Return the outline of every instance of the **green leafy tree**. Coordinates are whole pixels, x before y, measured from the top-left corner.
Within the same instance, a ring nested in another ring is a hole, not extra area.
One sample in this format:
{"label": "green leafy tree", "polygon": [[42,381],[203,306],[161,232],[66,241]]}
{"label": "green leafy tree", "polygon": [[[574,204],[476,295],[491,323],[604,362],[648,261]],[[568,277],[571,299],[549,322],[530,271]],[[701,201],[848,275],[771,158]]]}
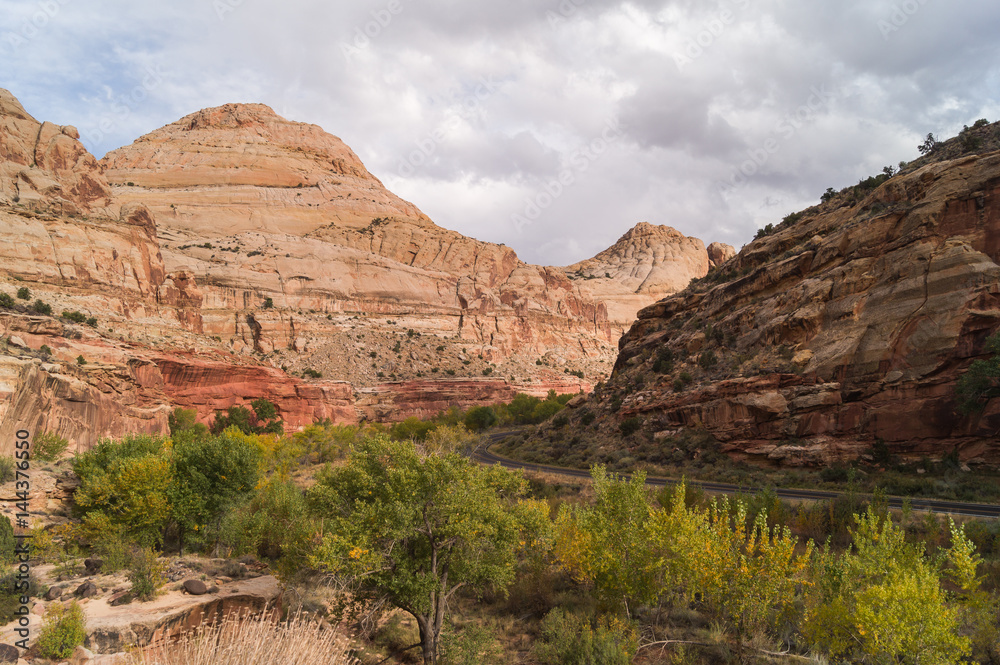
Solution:
{"label": "green leafy tree", "polygon": [[192,531],[204,534],[206,527],[213,528],[216,535],[215,546],[219,545],[218,536],[224,511],[250,495],[259,480],[262,458],[262,450],[249,439],[224,432],[221,436],[200,440],[177,441],[171,455],[173,481],[169,488],[171,512],[179,530],[179,549],[183,551],[185,537]]}
{"label": "green leafy tree", "polygon": [[251,401],[251,409],[241,406],[230,406],[225,414],[217,412],[210,431],[214,434],[218,434],[232,426],[236,427],[246,434],[284,434],[284,425],[282,420],[278,419],[278,414],[276,406],[264,397]]}
{"label": "green leafy tree", "polygon": [[171,464],[165,453],[161,437],[139,436],[126,437],[121,443],[103,439],[93,449],[74,458],[73,469],[82,482],[74,497],[77,509],[82,515],[85,532],[98,541],[106,532],[125,532],[135,542],[148,546],[161,542],[163,530],[170,518],[171,508],[168,494],[172,483]]}
{"label": "green leafy tree", "polygon": [[362,441],[345,464],[322,475],[308,495],[313,510],[327,524],[327,532],[312,558],[314,564],[333,572],[357,576],[362,592],[385,599],[412,615],[418,624],[424,663],[437,662],[439,640],[450,600],[461,587],[480,592],[490,588],[505,590],[514,578],[516,555],[523,537],[522,504],[518,501],[526,491],[524,479],[499,467],[481,467],[458,454],[420,456],[412,442],[396,442],[381,434]]}
{"label": "green leafy tree", "polygon": [[508,413],[513,423],[519,425],[534,423],[533,414],[534,410],[541,401],[539,398],[523,393],[518,393],[507,407]]}
{"label": "green leafy tree", "polygon": [[16,295],[18,299],[26,300],[30,300],[31,296],[31,293],[28,287],[20,287],[17,292]]}
{"label": "green leafy tree", "polygon": [[400,440],[411,440],[420,442],[424,441],[427,437],[437,426],[435,423],[421,420],[413,415],[403,421],[392,426],[390,430],[390,436],[395,439]]}
{"label": "green leafy tree", "polygon": [[925,557],[922,546],[907,543],[903,532],[888,519],[878,516],[869,508],[864,515],[858,516],[851,550],[839,557],[827,548],[818,550],[811,565],[812,592],[808,598],[803,633],[814,646],[836,658],[852,662],[926,665],[942,663],[956,663],[969,653],[970,639],[959,635],[959,610],[949,602],[942,588],[937,561]]}
{"label": "green leafy tree", "polygon": [[592,583],[598,596],[607,603],[621,604],[627,612],[638,603],[653,603],[661,593],[662,577],[657,563],[659,556],[650,537],[649,522],[652,510],[645,484],[645,474],[639,471],[629,480],[611,478],[602,465],[591,470],[595,500],[593,506],[563,507],[557,517],[555,553],[561,565],[578,581]]}
{"label": "green leafy tree", "polygon": [[497,416],[493,408],[488,406],[478,406],[472,408],[466,413],[464,421],[465,426],[469,431],[480,432],[490,428],[498,422]]}
{"label": "green leafy tree", "polygon": [[963,413],[970,414],[982,411],[990,399],[1000,396],[1000,331],[987,338],[986,351],[995,355],[987,360],[977,360],[972,363],[956,384],[956,395],[960,409]]}

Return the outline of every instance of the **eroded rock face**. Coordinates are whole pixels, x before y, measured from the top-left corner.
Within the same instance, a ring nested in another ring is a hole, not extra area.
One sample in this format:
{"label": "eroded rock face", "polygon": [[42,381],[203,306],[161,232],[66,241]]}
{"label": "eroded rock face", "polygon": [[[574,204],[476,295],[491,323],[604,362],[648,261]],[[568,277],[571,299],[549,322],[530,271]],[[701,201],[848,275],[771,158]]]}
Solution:
{"label": "eroded rock face", "polygon": [[702,292],[686,291],[640,311],[639,319],[622,341],[616,370],[624,377],[650,372],[648,364],[662,347],[691,349],[696,338],[720,358],[719,369],[699,373],[706,378],[690,390],[674,393],[668,377],[627,399],[623,414],[642,414],[663,430],[680,424],[705,426],[735,454],[756,456],[791,465],[853,458],[882,438],[897,455],[940,457],[957,447],[963,459],[1000,463],[1000,403],[995,399],[980,416],[964,417],[955,410],[954,383],[973,360],[984,356],[984,340],[1000,326],[1000,152],[983,156],[937,163],[891,179],[855,207],[832,201],[807,212],[800,221],[746,246],[726,267],[739,277]]}
{"label": "eroded rock face", "polygon": [[[591,261],[561,269],[524,264],[509,247],[474,240],[434,225],[421,211],[386,190],[343,142],[314,125],[287,121],[262,104],[232,104],[195,113],[108,154],[102,161],[119,200],[144,202],[156,213],[159,226],[170,238],[163,249],[167,273],[190,275],[202,296],[204,332],[239,341],[242,348],[263,352],[296,347],[295,339],[312,337],[313,352],[330,345],[322,321],[312,321],[301,312],[374,314],[398,317],[401,324],[476,343],[489,358],[506,358],[518,352],[537,357],[554,350],[571,358],[588,358],[609,367],[617,340],[641,307],[707,273],[708,259],[704,245],[669,228],[640,224],[611,248]],[[253,310],[268,298],[285,314],[261,316]],[[260,326],[246,325],[249,313]]]}
{"label": "eroded rock face", "polygon": [[[0,90],[0,290],[9,295],[29,286],[32,298],[0,313],[0,436],[10,446],[17,428],[52,431],[70,440],[72,450],[85,450],[102,437],[137,432],[166,432],[167,414],[177,406],[196,409],[202,422],[210,422],[215,411],[263,397],[274,402],[290,430],[323,418],[352,423],[362,416],[398,420],[412,414],[427,416],[451,404],[492,403],[516,390],[538,393],[586,390],[612,366],[618,338],[639,308],[708,271],[708,255],[702,243],[664,227],[641,224],[596,258],[565,269],[524,264],[510,248],[469,238],[436,226],[414,206],[387,191],[343,142],[316,126],[286,121],[264,105],[228,105],[192,114],[108,155],[100,164],[81,147],[76,129],[35,121],[7,91]],[[26,307],[36,298],[51,306],[54,314],[79,311],[97,326],[71,325],[52,316],[33,316]],[[456,389],[453,381],[389,381],[393,379],[457,374],[504,376]],[[303,381],[288,374],[315,365],[329,381]],[[355,385],[374,389],[355,394]]]}
{"label": "eroded rock face", "polygon": [[63,214],[95,211],[110,205],[112,192],[96,160],[80,143],[78,130],[70,126],[58,126],[48,122],[40,123],[29,115],[9,91],[0,88],[0,204],[20,203],[28,207],[53,210]]}

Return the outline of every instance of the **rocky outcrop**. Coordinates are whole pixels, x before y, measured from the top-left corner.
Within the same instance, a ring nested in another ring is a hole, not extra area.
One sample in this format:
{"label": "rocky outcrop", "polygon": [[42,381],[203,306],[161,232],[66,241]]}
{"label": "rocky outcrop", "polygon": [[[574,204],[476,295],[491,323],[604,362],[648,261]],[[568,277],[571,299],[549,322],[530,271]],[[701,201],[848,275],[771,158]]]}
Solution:
{"label": "rocky outcrop", "polygon": [[358,394],[357,410],[365,420],[377,422],[398,422],[410,417],[425,419],[431,418],[454,405],[464,409],[478,406],[490,406],[500,402],[509,402],[520,392],[542,397],[551,389],[560,394],[584,391],[588,392],[593,388],[589,382],[567,378],[566,381],[541,383],[529,385],[516,385],[502,379],[417,380],[384,384],[360,390]]}
{"label": "rocky outcrop", "polygon": [[717,268],[736,255],[735,248],[727,244],[717,242],[713,242],[708,246],[707,250],[709,261],[710,268]]}
{"label": "rocky outcrop", "polygon": [[179,590],[172,590],[149,603],[111,606],[105,598],[93,601],[86,606],[87,632],[86,644],[91,650],[101,653],[116,653],[128,647],[142,647],[164,643],[201,626],[212,624],[233,613],[257,614],[266,610],[280,614],[281,587],[273,576],[262,576],[257,578],[226,584],[214,592],[201,595],[184,594]]}
{"label": "rocky outcrop", "polygon": [[[668,228],[641,224],[590,263],[559,269],[524,264],[510,248],[469,238],[436,226],[413,205],[388,192],[341,140],[312,125],[289,121],[260,104],[232,104],[195,113],[108,154],[102,161],[119,200],[144,202],[158,215],[167,273],[189,275],[202,295],[202,331],[228,340],[235,349],[267,354],[289,349],[301,355],[296,339],[312,339],[309,348],[320,356],[341,344],[327,317],[342,314],[394,317],[400,325],[475,344],[486,358],[501,360],[520,353],[536,358],[550,351],[589,362],[602,374],[610,366],[618,337],[631,322],[637,310],[708,272],[708,256],[702,243]],[[260,311],[269,298],[274,311]],[[281,363],[295,365],[295,360],[282,356]]]}
{"label": "rocky outcrop", "polygon": [[264,104],[229,104],[199,111],[141,137],[132,144],[108,153],[102,161],[108,179],[115,184],[115,196],[119,201],[140,202],[151,207],[164,227],[191,232],[192,237],[207,240],[252,231],[274,234],[303,235],[332,223],[360,229],[377,217],[396,217],[430,225],[430,220],[415,207],[392,194],[367,169],[348,146],[316,125],[287,121]]}
{"label": "rocky outcrop", "polygon": [[[324,418],[353,423],[360,417],[396,420],[411,414],[431,415],[450,404],[494,403],[520,389],[531,392],[587,390],[610,369],[618,339],[638,309],[708,271],[708,255],[702,243],[668,228],[641,224],[592,261],[565,268],[528,265],[506,246],[478,241],[436,226],[414,206],[387,191],[343,142],[316,126],[287,121],[262,104],[232,104],[191,114],[97,161],[82,148],[75,129],[35,121],[7,91],[0,91],[0,291],[10,296],[27,287],[31,297],[0,311],[0,433],[10,446],[17,428],[54,431],[81,451],[103,437],[135,432],[165,432],[167,414],[177,406],[196,409],[203,423],[217,411],[264,396],[275,404],[290,430]],[[78,325],[58,318],[61,312],[81,312],[93,325]],[[443,376],[486,378],[459,389]],[[52,308],[51,316],[33,316],[35,299]],[[355,386],[373,388],[356,396]]]}
{"label": "rocky outcrop", "polygon": [[[658,430],[692,425],[708,429],[733,453],[789,464],[816,463],[855,457],[881,438],[897,455],[939,457],[957,448],[961,459],[1000,463],[1000,400],[994,400],[981,415],[965,416],[956,411],[954,383],[974,359],[984,357],[984,342],[1000,325],[1000,152],[935,163],[890,179],[861,201],[853,204],[848,191],[783,223],[774,233],[750,243],[721,270],[689,289],[642,310],[635,325],[621,341],[613,386],[624,386],[639,376],[658,379],[624,398],[619,418],[640,415]],[[688,360],[661,377],[651,368],[666,347]],[[674,391],[674,381],[682,370],[696,376],[695,386]],[[717,360],[696,364],[708,352]]]}
{"label": "rocky outcrop", "polygon": [[27,113],[9,91],[0,89],[0,204],[20,204],[26,207],[52,210],[62,214],[79,214],[98,210],[110,205],[111,193],[109,185],[96,160],[79,141],[79,132],[72,126],[58,126],[48,122],[40,123]]}
{"label": "rocky outcrop", "polygon": [[290,377],[282,371],[267,367],[207,361],[195,359],[163,356],[152,359],[159,371],[150,378],[162,382],[162,389],[172,405],[197,410],[200,421],[210,423],[216,411],[223,411],[231,405],[249,405],[254,399],[265,398],[275,405],[288,430],[292,431],[326,418],[338,423],[357,423],[353,387],[347,382],[306,382]]}

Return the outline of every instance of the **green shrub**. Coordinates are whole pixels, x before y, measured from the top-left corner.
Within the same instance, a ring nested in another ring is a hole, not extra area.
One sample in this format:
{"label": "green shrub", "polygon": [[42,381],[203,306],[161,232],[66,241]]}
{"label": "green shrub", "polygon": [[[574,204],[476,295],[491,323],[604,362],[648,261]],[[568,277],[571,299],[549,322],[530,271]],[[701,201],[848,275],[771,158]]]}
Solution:
{"label": "green shrub", "polygon": [[29,584],[27,594],[16,586],[21,581],[17,577],[18,573],[15,568],[11,568],[0,575],[0,623],[6,624],[18,617],[14,614],[21,606],[20,600],[21,594],[36,598],[41,596],[44,590],[33,575],[29,578]]}
{"label": "green shrub", "polygon": [[14,299],[8,294],[0,291],[0,307],[11,309],[14,305]]}
{"label": "green shrub", "polygon": [[62,318],[67,319],[75,323],[84,323],[87,319],[86,315],[78,311],[62,311]]}
{"label": "green shrub", "polygon": [[15,475],[15,463],[13,458],[9,455],[0,455],[0,485],[14,479]]}
{"label": "green shrub", "polygon": [[457,635],[450,632],[443,633],[441,643],[441,658],[440,662],[444,665],[482,665],[503,664],[509,662],[502,646],[495,636],[496,631],[484,626],[471,624],[466,626]]}
{"label": "green shrub", "polygon": [[311,368],[308,368],[303,371],[304,376],[316,379],[322,378],[323,376],[322,372],[320,372]]}
{"label": "green shrub", "polygon": [[263,306],[264,309],[270,309],[274,307],[274,303],[272,298],[268,297],[266,297]]}
{"label": "green shrub", "polygon": [[77,364],[81,366],[86,365],[87,363],[86,359],[81,355],[79,355],[76,360]]}
{"label": "green shrub", "polygon": [[557,607],[547,614],[541,623],[541,635],[534,648],[534,656],[544,665],[629,665],[638,648],[638,637],[633,628],[615,617],[605,618],[593,622],[585,618],[570,614]]}
{"label": "green shrub", "polygon": [[435,423],[421,420],[413,415],[403,421],[395,424],[391,427],[389,433],[392,438],[400,441],[411,440],[419,442],[424,441],[427,437],[437,426]]}
{"label": "green shrub", "polygon": [[31,296],[30,290],[26,287],[22,287],[18,289],[17,294],[18,299],[26,300],[30,300]]}
{"label": "green shrub", "polygon": [[93,551],[98,554],[103,562],[102,573],[112,573],[127,569],[132,560],[132,550],[134,546],[123,533],[112,529],[102,534],[93,547]]}
{"label": "green shrub", "polygon": [[631,417],[620,423],[619,428],[620,431],[623,436],[629,436],[640,430],[644,424],[641,419],[637,417]]}
{"label": "green shrub", "polygon": [[13,527],[8,516],[0,515],[0,561],[8,563],[14,563],[16,559],[15,549],[16,545],[16,541]]}
{"label": "green shrub", "polygon": [[700,355],[698,361],[699,365],[706,371],[717,365],[718,359],[715,353],[711,350],[707,350]]}
{"label": "green shrub", "polygon": [[52,315],[52,310],[51,306],[39,299],[37,299],[32,306],[32,310],[36,313],[43,315]]}
{"label": "green shrub", "polygon": [[87,319],[85,323],[89,326],[96,329],[98,321],[96,317],[91,317]]}
{"label": "green shrub", "polygon": [[36,645],[41,656],[52,659],[61,660],[69,658],[77,646],[82,645],[86,637],[84,611],[77,602],[73,600],[68,608],[59,603],[51,603],[45,611],[44,620]]}
{"label": "green shrub", "polygon": [[447,369],[446,368],[445,373],[450,376],[454,376],[456,374],[455,370],[451,369]]}
{"label": "green shrub", "polygon": [[67,449],[69,444],[68,440],[52,432],[42,432],[35,435],[32,444],[33,457],[46,462],[53,462]]}
{"label": "green shrub", "polygon": [[49,356],[53,353],[51,348],[47,345],[43,344],[39,349],[39,352],[45,355]]}
{"label": "green shrub", "polygon": [[128,576],[131,583],[130,591],[134,597],[141,601],[153,600],[156,596],[157,590],[164,582],[163,573],[166,565],[159,561],[157,552],[150,547],[140,547],[133,550],[128,567]]}

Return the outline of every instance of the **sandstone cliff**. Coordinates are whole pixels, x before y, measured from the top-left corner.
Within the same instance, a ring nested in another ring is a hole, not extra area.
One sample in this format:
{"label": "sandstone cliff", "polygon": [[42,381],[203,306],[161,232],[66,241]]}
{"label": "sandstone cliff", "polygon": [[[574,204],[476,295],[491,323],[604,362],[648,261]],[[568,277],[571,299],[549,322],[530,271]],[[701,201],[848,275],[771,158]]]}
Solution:
{"label": "sandstone cliff", "polygon": [[[204,422],[217,410],[264,396],[274,402],[291,430],[325,417],[340,422],[431,415],[444,406],[485,404],[526,392],[587,390],[610,370],[616,342],[639,308],[707,271],[710,259],[702,243],[664,227],[640,225],[583,269],[533,266],[522,262],[510,248],[469,238],[436,226],[414,206],[389,193],[344,143],[315,126],[286,121],[262,105],[229,105],[192,114],[96,161],[79,143],[76,129],[35,121],[9,92],[0,90],[0,291],[11,297],[24,287],[31,295],[0,311],[0,436],[9,443],[16,428],[55,431],[83,450],[103,436],[165,431],[168,411],[177,406],[196,409]],[[74,311],[93,321],[89,326],[58,315]],[[52,313],[36,311],[36,299]]]}
{"label": "sandstone cliff", "polygon": [[[733,454],[788,464],[814,464],[862,456],[880,438],[898,455],[940,457],[956,448],[963,460],[1000,463],[1000,400],[994,400],[982,414],[970,418],[957,413],[954,395],[955,381],[975,358],[983,357],[985,339],[1000,327],[1000,152],[929,163],[892,177],[881,176],[842,191],[820,205],[787,218],[772,233],[749,244],[723,267],[684,291],[639,311],[638,321],[622,339],[615,374],[603,396],[602,408],[617,399],[621,411],[607,417],[614,422],[637,415],[654,431],[669,431],[681,426],[706,428]],[[682,371],[694,378],[691,384],[681,378]]]}
{"label": "sandstone cliff", "polygon": [[[548,367],[600,376],[609,372],[618,339],[640,308],[706,274],[710,260],[703,244],[668,228],[641,224],[596,259],[563,269],[526,265],[510,248],[469,238],[436,226],[413,205],[389,193],[344,143],[315,126],[286,120],[260,104],[232,104],[195,113],[108,154],[102,161],[117,200],[143,202],[156,214],[167,273],[189,276],[202,295],[201,331],[225,340],[235,352],[265,354],[275,365],[370,384],[384,377],[417,378],[437,368],[462,372],[469,364],[456,359],[472,350],[496,369],[521,381],[536,377]],[[438,337],[446,349],[441,357],[391,358],[392,333],[400,328]],[[342,361],[355,356],[359,316],[375,338],[388,340],[389,348],[375,344],[372,350],[388,362]]]}

